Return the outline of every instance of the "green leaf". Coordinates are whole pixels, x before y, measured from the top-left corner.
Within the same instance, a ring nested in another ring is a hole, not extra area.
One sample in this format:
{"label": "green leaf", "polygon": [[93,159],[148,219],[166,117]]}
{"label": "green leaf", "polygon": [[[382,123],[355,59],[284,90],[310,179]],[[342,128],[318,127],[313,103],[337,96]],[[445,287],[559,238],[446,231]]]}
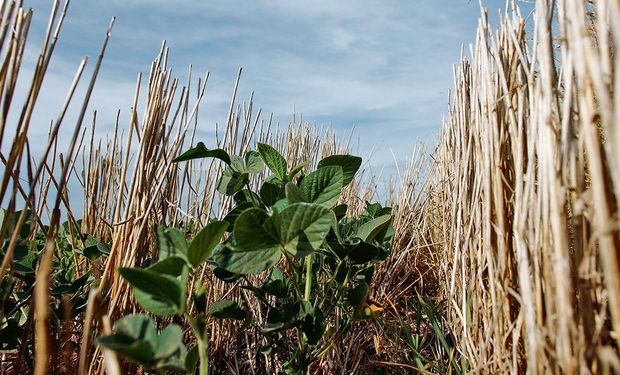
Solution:
{"label": "green leaf", "polygon": [[309,254],[318,248],[323,242],[330,229],[335,216],[332,211],[320,205],[305,203],[296,203],[284,208],[281,212],[273,211],[271,216],[261,209],[253,208],[244,211],[237,219],[232,233],[237,244],[232,248],[223,248],[212,256],[217,265],[231,272],[242,274],[259,273],[273,265],[280,259],[281,252],[285,251],[298,258]]}
{"label": "green leaf", "polygon": [[189,374],[194,374],[197,364],[198,364],[199,356],[198,346],[194,345],[188,352],[185,359],[185,371]]}
{"label": "green leaf", "polygon": [[233,195],[237,192],[241,190],[247,183],[249,181],[249,177],[248,173],[243,173],[236,171],[230,166],[226,167],[223,173],[218,182],[217,189],[220,193],[227,195]]}
{"label": "green leaf", "polygon": [[258,250],[274,246],[278,244],[277,239],[271,229],[267,225],[270,221],[269,215],[261,209],[255,208],[250,208],[242,213],[238,218],[235,224],[233,231],[234,237],[237,242],[238,247],[248,250]]}
{"label": "green leaf", "polygon": [[289,180],[291,180],[300,172],[302,172],[305,166],[309,165],[309,161],[306,161],[299,164],[292,169],[289,174]]}
{"label": "green leaf", "polygon": [[285,181],[287,176],[287,164],[285,158],[275,149],[269,145],[262,143],[258,143],[258,150],[266,165],[281,181]]}
{"label": "green leaf", "polygon": [[213,149],[211,150],[207,149],[203,142],[198,142],[198,144],[194,147],[179,156],[172,161],[177,162],[210,157],[219,159],[223,161],[227,164],[231,163],[230,157],[226,151],[222,149]]}
{"label": "green leaf", "polygon": [[307,198],[309,202],[319,204],[329,208],[333,207],[338,202],[343,185],[343,172],[341,166],[326,166],[328,167],[323,167],[307,175],[301,182],[300,189]]}
{"label": "green leaf", "polygon": [[237,155],[232,155],[231,158],[231,162],[230,166],[235,172],[242,173],[246,172],[245,162],[243,158]]}
{"label": "green leaf", "polygon": [[129,359],[147,368],[155,368],[185,370],[185,363],[187,351],[183,343],[183,329],[174,323],[168,326],[158,334],[150,318],[146,315],[138,314],[124,317],[114,324],[114,334],[98,338],[98,344],[116,351]]}
{"label": "green leaf", "polygon": [[175,276],[180,276],[187,265],[186,260],[176,256],[170,256],[172,257],[165,258],[152,265],[147,268],[148,271],[154,272],[159,274],[163,274]]}
{"label": "green leaf", "polygon": [[156,236],[159,255],[159,259],[162,260],[171,256],[176,256],[187,260],[187,249],[188,247],[187,242],[182,232],[175,228],[170,228],[163,226],[158,226],[156,230]]}
{"label": "green leaf", "polygon": [[211,254],[213,249],[219,242],[229,225],[227,221],[214,221],[210,223],[197,234],[191,242],[188,251],[188,261],[195,267],[200,266]]}
{"label": "green leaf", "polygon": [[94,260],[102,256],[108,256],[110,252],[110,246],[106,244],[100,243],[96,243],[98,244],[86,247],[82,250],[82,254],[88,258],[90,260]]}
{"label": "green leaf", "polygon": [[157,316],[170,316],[175,315],[179,313],[177,307],[154,296],[138,289],[133,289],[134,296],[139,305],[141,306],[150,313]]}
{"label": "green leaf", "polygon": [[233,250],[225,246],[220,250],[213,253],[213,260],[220,267],[230,272],[239,274],[260,273],[277,262],[281,255],[277,240],[272,233],[265,228],[265,224],[269,217],[267,213],[260,209],[256,208],[250,208],[239,215],[235,223],[233,230],[233,234],[237,243]]}
{"label": "green leaf", "polygon": [[338,220],[339,220],[346,216],[347,211],[348,209],[348,205],[346,204],[339,204],[333,208],[334,213],[337,219]]}
{"label": "green leaf", "polygon": [[235,301],[229,300],[219,300],[213,302],[209,307],[208,312],[211,316],[217,319],[227,319],[242,320],[246,318],[247,314]]}
{"label": "green leaf", "polygon": [[157,340],[157,332],[150,318],[143,314],[136,314],[123,317],[114,324],[114,334],[97,338],[98,345],[114,350],[127,357],[130,361],[149,367],[152,363],[155,354],[154,349],[152,344]]}
{"label": "green leaf", "polygon": [[362,307],[368,296],[369,292],[369,287],[366,282],[362,282],[352,289],[348,291],[347,296],[348,301],[351,306],[357,311]]}
{"label": "green leaf", "polygon": [[147,295],[151,299],[137,298],[140,293],[136,293],[136,298],[143,307],[154,314],[161,314],[161,305],[167,305],[169,312],[180,314],[185,310],[185,297],[184,286],[182,282],[171,276],[159,274],[155,272],[147,270],[135,268],[119,268],[119,273],[131,286]]}
{"label": "green leaf", "polygon": [[321,159],[323,160],[319,161],[317,169],[328,166],[340,166],[343,171],[343,186],[348,185],[353,179],[356,173],[359,169],[362,162],[362,158],[356,156],[348,155],[334,155]]}
{"label": "green leaf", "polygon": [[245,171],[252,173],[259,173],[264,171],[265,165],[261,156],[259,152],[253,151],[249,151],[245,156]]}
{"label": "green leaf", "polygon": [[155,367],[156,369],[171,370],[177,372],[186,372],[186,364],[187,350],[183,344],[170,356],[162,360],[158,361]]}
{"label": "green leaf", "polygon": [[380,212],[383,209],[380,203],[374,203],[366,202],[365,213],[373,218],[379,215],[380,217]]}
{"label": "green leaf", "polygon": [[153,359],[153,348],[148,342],[139,340],[133,340],[122,334],[113,334],[111,335],[99,337],[97,340],[98,345],[102,346],[120,353],[132,362],[142,365],[149,368]]}
{"label": "green leaf", "polygon": [[217,266],[231,273],[243,275],[250,274],[260,273],[278,262],[282,254],[276,244],[275,246],[255,249],[246,249],[237,247],[233,250],[227,247],[223,247],[213,252],[212,259]]}
{"label": "green leaf", "polygon": [[272,220],[274,224],[280,244],[285,251],[299,258],[308,255],[320,247],[329,231],[333,220],[334,220],[334,215],[332,211],[320,205],[307,203],[297,203],[289,206],[280,213],[274,213]]}
{"label": "green leaf", "polygon": [[155,359],[164,359],[169,357],[173,355],[180,350],[183,345],[183,329],[179,325],[175,324],[171,324],[161,331],[156,341],[155,352]]}
{"label": "green leaf", "polygon": [[357,232],[357,236],[365,242],[369,242],[373,240],[377,234],[381,232],[385,228],[389,225],[392,219],[392,215],[383,215],[369,221],[363,224],[358,228]]}
{"label": "green leaf", "polygon": [[348,255],[353,264],[363,264],[373,260],[378,256],[380,252],[379,248],[371,244],[365,242],[361,242],[357,246],[356,245]]}
{"label": "green leaf", "polygon": [[261,187],[260,191],[260,195],[261,199],[266,206],[271,206],[284,197],[284,190],[281,183],[278,183],[265,181]]}
{"label": "green leaf", "polygon": [[272,205],[271,205],[270,209],[275,212],[281,212],[285,209],[290,206],[289,202],[288,200],[284,198],[279,200]]}
{"label": "green leaf", "polygon": [[295,184],[291,182],[288,182],[285,187],[286,191],[286,197],[289,203],[294,204],[292,203],[297,203],[304,202],[308,203],[309,201],[308,199],[302,190]]}
{"label": "green leaf", "polygon": [[227,283],[231,283],[236,281],[237,280],[243,276],[241,275],[236,273],[230,272],[220,267],[215,267],[212,272],[217,278]]}

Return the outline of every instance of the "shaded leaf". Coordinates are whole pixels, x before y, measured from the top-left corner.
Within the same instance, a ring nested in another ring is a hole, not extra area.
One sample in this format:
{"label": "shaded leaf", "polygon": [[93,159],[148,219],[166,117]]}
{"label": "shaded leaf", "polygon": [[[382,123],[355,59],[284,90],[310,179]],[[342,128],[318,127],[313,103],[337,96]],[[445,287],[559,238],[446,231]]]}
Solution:
{"label": "shaded leaf", "polygon": [[373,260],[377,258],[380,253],[380,249],[373,245],[365,242],[361,242],[351,250],[348,254],[349,258],[353,264],[363,264]]}
{"label": "shaded leaf", "polygon": [[159,261],[171,256],[176,256],[187,260],[187,251],[188,247],[187,242],[182,232],[175,228],[171,228],[163,226],[158,226],[156,229],[156,237],[159,254]]}
{"label": "shaded leaf", "polygon": [[97,245],[93,245],[86,247],[82,250],[82,254],[91,260],[94,260],[102,256],[108,256],[110,252],[110,246],[106,244],[100,243],[95,244]]}
{"label": "shaded leaf", "polygon": [[190,263],[195,267],[199,266],[210,256],[213,249],[219,242],[229,225],[227,221],[214,221],[210,223],[198,233],[190,243],[187,256]]}
{"label": "shaded leaf", "polygon": [[309,345],[316,345],[322,337],[325,330],[325,317],[322,311],[317,308],[311,314],[307,314],[304,318],[301,327],[302,332],[305,334]]}
{"label": "shaded leaf", "polygon": [[172,276],[160,274],[147,270],[135,268],[119,268],[119,273],[131,286],[150,297],[150,299],[138,298],[139,293],[136,294],[136,298],[141,305],[146,309],[155,314],[161,314],[160,305],[152,304],[148,302],[159,302],[166,305],[175,313],[182,313],[184,309],[185,296],[184,287],[181,282]]}
{"label": "shaded leaf", "polygon": [[365,282],[361,282],[356,286],[348,291],[347,295],[347,299],[349,303],[355,310],[359,310],[368,297],[369,291],[369,285]]}
{"label": "shaded leaf", "polygon": [[267,166],[281,181],[285,181],[287,177],[287,164],[285,158],[275,149],[269,145],[264,143],[258,143],[258,150],[262,158]]}
{"label": "shaded leaf", "polygon": [[292,203],[297,203],[304,202],[308,203],[309,201],[305,194],[304,193],[298,186],[291,182],[288,182],[285,187],[286,191],[286,197],[289,203],[294,204]]}
{"label": "shaded leaf", "polygon": [[242,277],[242,275],[236,273],[230,272],[220,267],[215,267],[212,272],[217,278],[225,282],[230,283],[235,281]]}
{"label": "shaded leaf", "polygon": [[261,187],[260,191],[260,195],[261,199],[265,205],[270,206],[276,203],[280,199],[284,198],[284,190],[281,183],[269,182],[265,181]]}
{"label": "shaded leaf", "polygon": [[219,159],[223,161],[227,164],[231,163],[230,157],[226,151],[222,149],[214,149],[210,150],[205,146],[203,142],[199,142],[196,146],[190,149],[174,159],[173,158],[173,162],[178,162],[190,160],[194,159],[205,158],[210,157]]}
{"label": "shaded leaf", "polygon": [[195,369],[198,363],[199,357],[198,345],[194,345],[188,352],[185,359],[185,371],[188,373],[193,374],[195,373]]}
{"label": "shaded leaf", "polygon": [[373,240],[375,236],[389,225],[392,219],[392,215],[383,215],[369,221],[363,224],[358,228],[357,232],[357,236],[365,242],[369,242]]}
{"label": "shaded leaf", "polygon": [[235,170],[229,166],[230,167],[226,167],[223,173],[218,182],[217,189],[220,193],[227,195],[233,195],[237,192],[241,190],[249,181],[249,177],[248,173],[242,173]]}
{"label": "shaded leaf", "polygon": [[265,167],[265,164],[259,152],[253,151],[248,151],[245,156],[245,171],[252,173],[259,173],[263,171]]}
{"label": "shaded leaf", "polygon": [[249,208],[255,207],[252,203],[248,202],[242,202],[244,203],[240,203],[227,213],[223,220],[230,224],[229,225],[227,229],[227,231],[231,232],[238,217],[241,213]]}
{"label": "shaded leaf", "polygon": [[235,301],[229,300],[219,300],[213,302],[209,307],[208,312],[211,316],[217,319],[227,319],[242,320],[246,318],[247,314]]}
{"label": "shaded leaf", "polygon": [[348,185],[353,179],[356,173],[359,169],[362,162],[362,158],[356,156],[348,155],[331,155],[319,161],[317,169],[328,166],[340,166],[343,171],[343,186]]}
{"label": "shaded leaf", "polygon": [[333,208],[333,210],[337,220],[339,220],[346,216],[347,211],[348,209],[348,205],[346,204],[339,204]]}

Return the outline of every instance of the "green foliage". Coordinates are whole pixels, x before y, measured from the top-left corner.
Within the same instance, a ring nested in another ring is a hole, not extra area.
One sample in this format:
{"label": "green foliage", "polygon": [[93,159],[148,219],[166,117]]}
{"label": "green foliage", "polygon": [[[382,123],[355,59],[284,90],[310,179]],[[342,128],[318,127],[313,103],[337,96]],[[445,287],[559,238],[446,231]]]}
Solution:
{"label": "green foliage", "polygon": [[270,215],[261,208],[250,208],[244,211],[235,221],[233,233],[236,243],[221,247],[214,253],[213,260],[220,267],[230,272],[241,274],[260,273],[278,262],[281,256],[285,254],[300,258],[311,253],[320,246],[331,226],[334,217],[331,211],[320,206],[306,203],[296,203],[285,208],[282,212],[274,211]]}
{"label": "green foliage", "polygon": [[265,163],[274,175],[274,176],[278,178],[281,183],[286,183],[287,177],[287,163],[284,157],[275,149],[269,145],[262,143],[258,143],[258,150]]}
{"label": "green foliage", "polygon": [[210,306],[208,310],[208,314],[215,318],[220,319],[225,319],[242,320],[247,317],[247,313],[235,302],[231,300],[221,300],[213,302]]}
{"label": "green foliage", "polygon": [[[5,227],[4,235],[0,239],[0,262],[4,260],[8,250],[10,238],[15,232],[16,223],[23,212],[26,216],[25,223],[19,232],[10,269],[0,282],[0,353],[16,353],[22,348],[20,354],[26,363],[32,363],[34,350],[32,336],[32,324],[28,323],[35,311],[31,308],[35,282],[35,275],[46,241],[47,227],[40,228],[37,219],[31,211],[18,211],[11,214],[0,208],[0,227]],[[54,254],[50,284],[50,297],[49,302],[50,312],[49,327],[52,338],[56,341],[62,337],[66,307],[69,306],[69,318],[74,319],[85,312],[90,288],[98,281],[93,275],[104,257],[108,256],[110,249],[109,245],[90,235],[80,231],[81,222],[61,222],[54,240]],[[78,262],[83,265],[78,269]]]}
{"label": "green foliage", "polygon": [[[343,173],[343,169],[338,166],[328,166],[319,169],[307,175],[300,183],[299,188],[307,202],[323,205],[328,208],[332,208],[338,201],[344,184]],[[287,198],[290,200],[287,194]]]}
{"label": "green foliage", "polygon": [[119,271],[120,275],[133,287],[136,292],[135,296],[140,305],[153,314],[165,316],[184,313],[186,306],[185,307],[186,278],[181,277],[180,279],[170,275],[153,271],[134,268],[121,268]]}
{"label": "green foliage", "polygon": [[183,330],[178,324],[170,324],[158,333],[152,321],[148,316],[141,314],[124,316],[114,324],[113,334],[106,336],[99,337],[96,342],[101,346],[118,352],[131,361],[147,368],[192,372],[195,365],[192,360],[188,361],[188,352],[183,343]]}
{"label": "green foliage", "polygon": [[[398,321],[395,327],[384,327],[385,331],[392,332],[391,338],[396,341],[396,345],[401,348],[404,359],[420,373],[440,373],[463,374],[468,373],[468,364],[466,359],[458,350],[449,331],[445,326],[445,318],[438,307],[432,304],[418,294],[413,300],[406,300],[408,310],[414,312],[406,317],[397,316]],[[413,317],[412,321],[405,321],[411,317]]]}
{"label": "green foliage", "polygon": [[226,221],[215,221],[210,223],[196,235],[190,244],[188,251],[188,261],[195,267],[197,267],[203,263],[211,254],[216,245],[219,243],[219,239],[222,237],[229,225]]}
{"label": "green foliage", "polygon": [[[254,194],[249,189],[252,172],[247,167],[248,153],[245,158],[231,157],[232,162],[221,180],[226,182],[226,189],[220,189],[224,194],[234,195],[236,205],[224,219],[232,225],[232,231],[221,245],[214,248],[209,261],[214,268],[214,275],[227,283],[243,277],[246,283],[242,287],[252,292],[267,311],[266,323],[259,329],[268,344],[262,351],[287,359],[287,371],[304,371],[329,350],[334,341],[346,334],[353,320],[371,318],[375,315],[364,313],[375,263],[379,262],[389,254],[391,243],[390,227],[392,218],[389,209],[376,204],[369,204],[366,213],[359,218],[346,218],[347,205],[337,205],[344,187],[352,181],[361,164],[361,158],[348,155],[334,155],[319,161],[317,169],[306,175],[300,174],[307,163],[303,163],[289,172],[285,158],[271,146],[258,143],[258,152],[271,173]],[[233,301],[217,301],[208,308],[212,318],[226,318],[253,319]],[[270,274],[262,284],[254,285],[244,275],[261,273],[268,270]],[[328,332],[326,328],[328,321],[337,326]],[[284,258],[285,272],[278,266]],[[341,316],[336,324],[335,315]]]}
{"label": "green foliage", "polygon": [[333,155],[325,158],[320,161],[318,165],[318,169],[329,166],[338,166],[342,168],[343,174],[343,185],[345,186],[349,184],[353,179],[356,173],[359,169],[362,162],[362,158],[356,156],[348,155]]}
{"label": "green foliage", "polygon": [[[350,328],[354,320],[376,318],[376,313],[367,311],[374,266],[389,254],[393,232],[391,210],[378,204],[368,204],[365,214],[357,218],[346,217],[347,205],[337,205],[344,187],[350,184],[361,164],[361,158],[349,155],[334,155],[321,160],[316,170],[303,174],[307,163],[302,163],[289,171],[284,157],[270,145],[259,143],[257,151],[249,151],[244,156],[229,155],[221,150],[209,150],[200,142],[196,147],[182,154],[176,161],[213,157],[224,161],[226,166],[218,182],[218,192],[233,197],[235,205],[222,221],[214,221],[198,232],[189,244],[181,232],[172,228],[157,228],[157,237],[159,260],[146,269],[119,269],[120,274],[133,288],[136,299],[144,309],[155,315],[182,315],[189,323],[196,338],[201,374],[206,374],[208,334],[205,330],[208,319],[225,319],[244,320],[243,327],[257,330],[266,338],[262,353],[286,359],[286,373],[305,372],[331,348]],[[205,286],[196,280],[194,290],[189,297],[185,286],[205,261],[209,263],[215,276],[226,282],[243,281],[239,286],[254,294],[266,315],[265,321],[259,325],[258,311],[249,311],[235,301],[229,300],[214,301],[207,308]],[[156,368],[170,362],[167,356],[158,356],[159,340],[153,329],[144,332],[144,337],[125,329],[123,324],[115,328],[115,334],[100,339],[98,343],[122,354],[145,367]],[[175,363],[197,363],[185,350],[182,339],[171,331],[170,338],[173,342],[165,354],[176,352]],[[264,171],[266,166],[271,173],[256,191],[251,190],[253,175]],[[260,274],[269,270],[269,275],[256,285],[245,275]],[[190,316],[185,303],[190,297],[197,311],[197,316]],[[131,350],[137,346],[143,349],[138,355]],[[138,321],[147,327],[147,316]]]}
{"label": "green foliage", "polygon": [[221,149],[215,149],[211,150],[207,149],[203,142],[199,142],[195,147],[187,151],[173,160],[175,162],[185,161],[202,158],[210,157],[219,159],[223,161],[227,164],[231,164],[231,159],[226,151]]}

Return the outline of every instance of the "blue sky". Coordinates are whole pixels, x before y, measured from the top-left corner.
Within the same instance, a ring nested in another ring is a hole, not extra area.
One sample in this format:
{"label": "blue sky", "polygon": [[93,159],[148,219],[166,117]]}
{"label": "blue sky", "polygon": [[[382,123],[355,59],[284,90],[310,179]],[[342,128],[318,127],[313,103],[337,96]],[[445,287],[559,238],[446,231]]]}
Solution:
{"label": "blue sky", "polygon": [[[196,78],[209,70],[210,78],[205,100],[199,115],[200,137],[212,146],[213,140],[209,138],[216,122],[224,122],[234,80],[239,66],[244,68],[239,95],[244,100],[255,90],[255,105],[285,126],[295,112],[309,122],[333,127],[342,134],[354,126],[365,150],[374,149],[374,164],[383,165],[406,159],[416,142],[425,141],[431,149],[447,106],[448,89],[452,88],[452,66],[459,61],[461,46],[473,42],[480,12],[478,1],[462,0],[357,1],[341,0],[296,1],[292,0],[242,1],[82,0],[72,2],[51,69],[46,79],[32,131],[44,135],[50,120],[55,118],[82,55],[91,55],[93,66],[109,19],[116,15],[117,20],[90,107],[99,111],[99,135],[109,134],[117,109],[121,110],[127,123],[137,72],[146,73],[163,40],[167,40],[170,50],[170,65],[184,83],[189,64],[193,65]],[[25,5],[36,9],[28,57],[34,61],[50,9],[50,0],[26,0]],[[494,19],[506,1],[490,0],[485,3]],[[72,127],[70,117],[64,127]]]}

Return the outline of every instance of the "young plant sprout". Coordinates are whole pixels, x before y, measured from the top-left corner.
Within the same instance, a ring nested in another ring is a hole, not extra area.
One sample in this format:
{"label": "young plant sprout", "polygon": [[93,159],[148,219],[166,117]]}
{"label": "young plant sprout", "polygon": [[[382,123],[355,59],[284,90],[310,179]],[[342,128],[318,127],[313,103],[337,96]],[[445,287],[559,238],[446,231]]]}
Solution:
{"label": "young plant sprout", "polygon": [[[170,324],[158,334],[148,316],[139,314],[121,318],[115,325],[113,334],[99,338],[98,343],[147,368],[172,369],[193,373],[195,365],[199,366],[201,375],[208,374],[208,320],[213,319],[243,319],[246,329],[255,329],[264,337],[261,353],[285,359],[285,373],[309,373],[314,363],[327,354],[351,327],[353,320],[374,318],[381,308],[367,302],[375,265],[389,256],[393,234],[391,208],[368,203],[365,212],[358,218],[347,217],[347,205],[338,204],[343,190],[353,179],[361,164],[361,158],[349,155],[333,155],[320,160],[315,171],[305,174],[305,163],[289,170],[285,159],[275,148],[259,142],[257,151],[249,151],[244,156],[230,155],[221,149],[210,150],[200,143],[174,160],[178,162],[212,156],[227,164],[218,182],[218,191],[233,198],[236,204],[221,221],[212,221],[188,243],[181,232],[172,228],[158,228],[159,261],[145,269],[125,268],[119,270],[122,277],[133,287],[136,300],[146,311],[159,316],[182,316],[188,321],[197,344],[189,350],[184,346],[181,326]],[[258,311],[250,311],[248,301],[241,292],[239,301],[219,300],[205,306],[205,286],[200,283],[197,271],[206,262],[211,267],[214,275],[223,281],[251,292],[258,302],[260,312],[266,312],[266,321],[259,320]],[[265,165],[271,173],[257,189],[253,190],[251,182],[252,174],[264,173]],[[189,280],[194,280],[198,286],[190,297],[195,308],[192,315],[186,303],[188,296],[187,285]],[[267,277],[249,277],[263,274]]]}

